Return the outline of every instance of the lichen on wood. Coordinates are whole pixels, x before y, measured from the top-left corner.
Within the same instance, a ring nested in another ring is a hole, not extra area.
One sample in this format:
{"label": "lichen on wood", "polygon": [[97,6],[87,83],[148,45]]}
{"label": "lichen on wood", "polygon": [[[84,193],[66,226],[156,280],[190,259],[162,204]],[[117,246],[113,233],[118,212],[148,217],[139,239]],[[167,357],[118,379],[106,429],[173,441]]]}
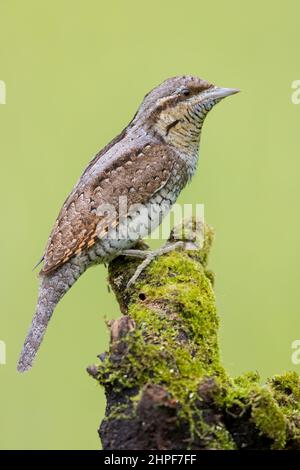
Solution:
{"label": "lichen on wood", "polygon": [[106,414],[99,431],[104,449],[255,449],[300,449],[300,378],[294,371],[274,377],[262,386],[257,373],[247,373],[235,379],[229,377],[221,362],[218,341],[219,318],[217,313],[213,287],[214,275],[206,268],[214,232],[206,225],[197,225],[193,219],[184,228],[178,226],[172,231],[168,243],[172,243],[179,238],[185,242],[184,248],[162,255],[154,260],[130,289],[126,291],[126,285],[140,261],[120,256],[109,264],[109,281],[119,303],[123,317],[110,323],[111,339],[109,352],[100,356],[100,363],[89,367],[88,371],[105,389],[107,401]]}

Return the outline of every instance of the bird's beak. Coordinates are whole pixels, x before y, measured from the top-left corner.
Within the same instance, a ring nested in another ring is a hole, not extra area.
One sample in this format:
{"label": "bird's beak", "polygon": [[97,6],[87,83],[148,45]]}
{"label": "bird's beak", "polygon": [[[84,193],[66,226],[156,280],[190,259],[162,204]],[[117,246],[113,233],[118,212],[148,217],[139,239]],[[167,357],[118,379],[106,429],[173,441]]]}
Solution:
{"label": "bird's beak", "polygon": [[215,88],[208,89],[205,94],[205,101],[206,99],[213,100],[219,100],[231,95],[238,93],[240,91],[239,89],[231,88],[213,87]]}

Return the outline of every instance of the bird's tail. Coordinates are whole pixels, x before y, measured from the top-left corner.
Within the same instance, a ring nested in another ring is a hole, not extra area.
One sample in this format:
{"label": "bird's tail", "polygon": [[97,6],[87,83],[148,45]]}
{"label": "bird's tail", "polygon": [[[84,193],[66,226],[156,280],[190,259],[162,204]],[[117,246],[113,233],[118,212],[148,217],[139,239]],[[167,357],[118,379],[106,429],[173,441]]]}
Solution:
{"label": "bird's tail", "polygon": [[41,274],[41,281],[39,290],[38,301],[35,314],[29,331],[24,343],[23,349],[21,353],[17,367],[18,372],[24,372],[28,370],[32,367],[35,357],[42,341],[47,327],[53,312],[57,304],[78,278],[83,273],[84,268],[76,263],[69,263],[62,266],[55,271],[49,274]]}

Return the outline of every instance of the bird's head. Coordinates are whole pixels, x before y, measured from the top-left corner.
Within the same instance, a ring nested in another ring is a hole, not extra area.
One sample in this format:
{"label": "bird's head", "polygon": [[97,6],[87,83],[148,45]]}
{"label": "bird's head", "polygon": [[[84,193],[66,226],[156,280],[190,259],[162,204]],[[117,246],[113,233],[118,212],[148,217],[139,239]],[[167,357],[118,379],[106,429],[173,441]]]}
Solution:
{"label": "bird's head", "polygon": [[203,122],[207,114],[213,107],[217,103],[227,96],[237,93],[240,90],[229,88],[224,88],[218,87],[201,78],[190,76],[180,76],[168,79],[145,96],[144,100],[139,109],[135,119],[136,122],[142,122],[155,130],[166,142],[179,148],[183,151],[191,151],[198,150],[199,141]]}

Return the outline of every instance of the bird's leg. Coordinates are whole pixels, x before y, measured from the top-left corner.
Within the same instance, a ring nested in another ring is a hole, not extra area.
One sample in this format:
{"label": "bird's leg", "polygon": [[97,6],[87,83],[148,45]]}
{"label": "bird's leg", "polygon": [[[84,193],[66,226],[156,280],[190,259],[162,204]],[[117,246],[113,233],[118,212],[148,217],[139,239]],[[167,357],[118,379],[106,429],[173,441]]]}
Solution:
{"label": "bird's leg", "polygon": [[128,250],[124,250],[119,254],[122,256],[126,256],[143,259],[147,258],[150,253],[152,253],[152,251],[148,250],[130,249],[126,249]]}
{"label": "bird's leg", "polygon": [[157,257],[177,249],[182,248],[186,245],[184,241],[176,241],[178,242],[168,244],[161,247],[156,250],[150,251],[132,249],[124,250],[121,254],[125,256],[129,256],[143,259],[142,263],[138,266],[134,274],[130,279],[127,284],[126,288],[128,289],[130,286],[134,284],[140,275],[149,264]]}

